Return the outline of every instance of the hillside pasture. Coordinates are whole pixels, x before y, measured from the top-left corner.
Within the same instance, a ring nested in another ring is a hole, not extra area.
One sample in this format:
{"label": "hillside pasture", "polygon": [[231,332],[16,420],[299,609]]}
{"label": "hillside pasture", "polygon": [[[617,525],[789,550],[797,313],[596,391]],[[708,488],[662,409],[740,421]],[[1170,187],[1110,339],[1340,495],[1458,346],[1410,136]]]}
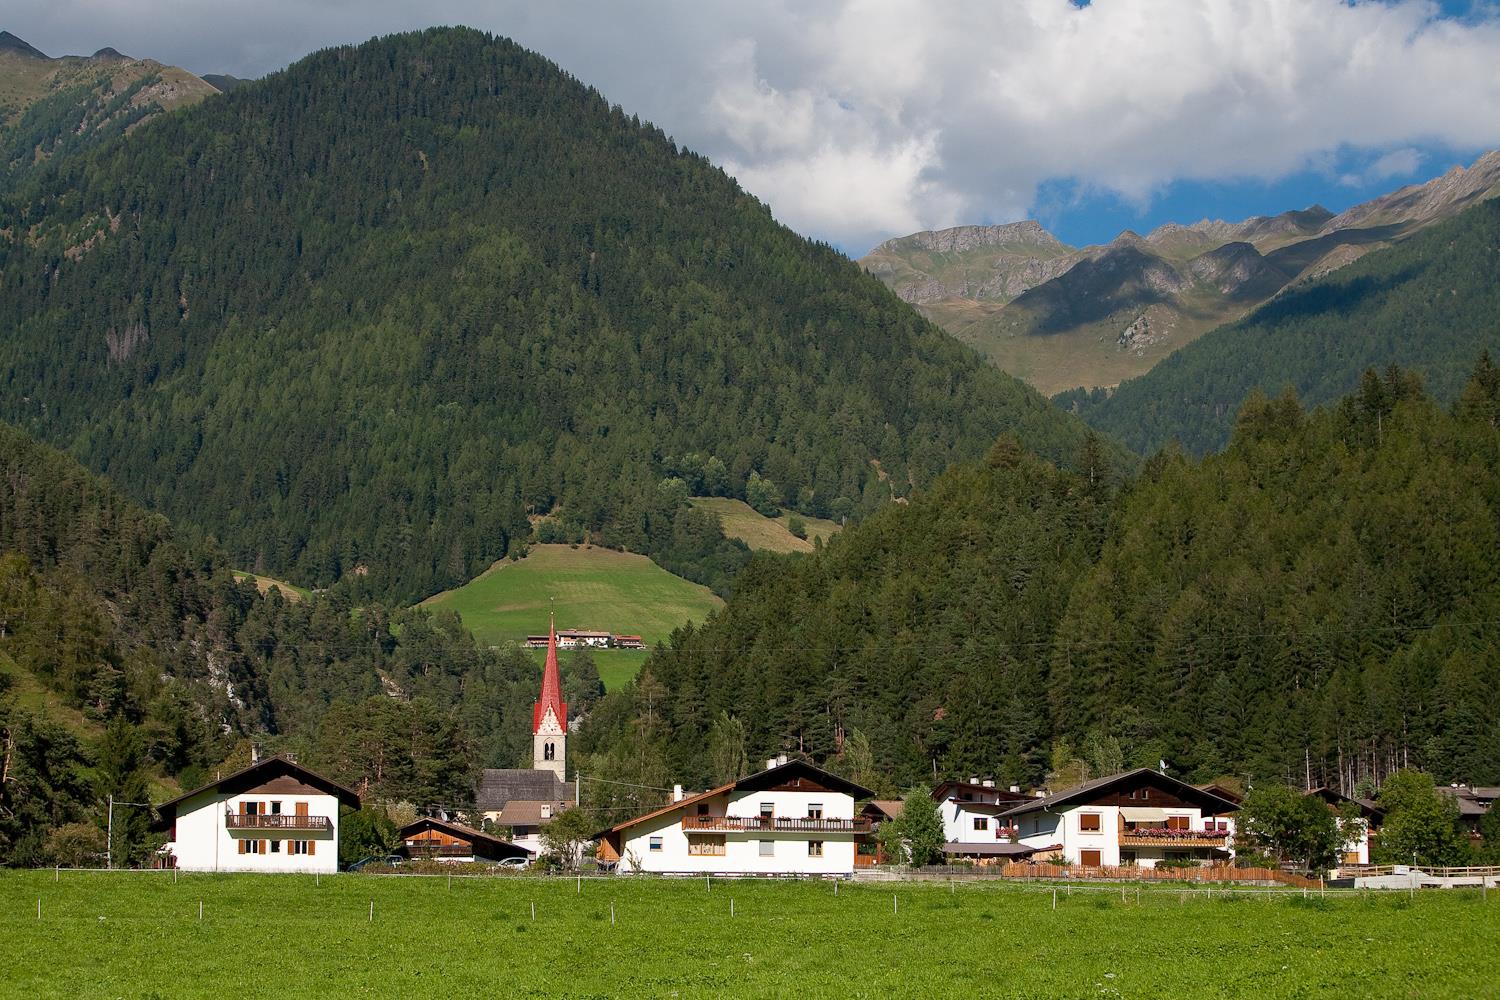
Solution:
{"label": "hillside pasture", "polygon": [[1189,996],[1279,998],[1319,996],[1456,998],[1494,995],[1493,942],[1500,937],[1500,901],[1457,890],[1303,898],[1301,892],[1197,891],[1173,888],[1069,890],[1038,885],[810,882],[616,878],[574,880],[521,877],[271,876],[61,872],[0,872],[0,935],[7,943],[7,996],[281,998],[286,996],[603,997],[970,997],[1074,998]]}
{"label": "hillside pasture", "polygon": [[244,571],[235,570],[234,575],[237,580],[249,580],[254,582],[258,591],[262,594],[268,593],[273,587],[279,590],[286,599],[294,602],[308,599],[312,593],[310,589],[294,585],[281,580]]}
{"label": "hillside pasture", "polygon": [[787,525],[793,513],[783,509],[778,517],[771,518],[761,514],[741,500],[721,497],[696,497],[691,500],[692,507],[713,513],[719,517],[722,530],[726,536],[738,539],[754,550],[780,553],[809,552],[814,550],[813,538],[820,538],[826,543],[840,528],[835,521],[796,514],[805,522],[807,539],[799,539],[791,533]]}
{"label": "hillside pasture", "polygon": [[[595,546],[533,545],[525,559],[497,561],[483,574],[463,586],[422,601],[424,608],[454,610],[482,644],[497,645],[522,643],[527,635],[546,632],[549,612],[555,609],[559,629],[573,628],[641,635],[650,647],[688,621],[699,621],[724,603],[708,589],[671,574],[644,556]],[[597,650],[592,653],[607,688],[617,687],[634,676],[647,656],[641,651]]]}

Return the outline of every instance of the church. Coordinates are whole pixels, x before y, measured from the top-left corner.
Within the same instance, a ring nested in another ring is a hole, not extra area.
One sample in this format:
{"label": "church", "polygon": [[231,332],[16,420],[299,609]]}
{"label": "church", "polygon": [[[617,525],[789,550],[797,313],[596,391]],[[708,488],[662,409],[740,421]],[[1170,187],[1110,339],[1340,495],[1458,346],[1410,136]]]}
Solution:
{"label": "church", "polygon": [[540,696],[533,708],[533,762],[531,768],[484,769],[476,795],[477,811],[486,819],[512,830],[511,841],[537,854],[541,852],[540,831],[554,816],[576,804],[576,783],[566,781],[566,750],[568,731],[567,703],[563,699],[557,652],[557,633],[554,619],[549,625],[548,643]]}

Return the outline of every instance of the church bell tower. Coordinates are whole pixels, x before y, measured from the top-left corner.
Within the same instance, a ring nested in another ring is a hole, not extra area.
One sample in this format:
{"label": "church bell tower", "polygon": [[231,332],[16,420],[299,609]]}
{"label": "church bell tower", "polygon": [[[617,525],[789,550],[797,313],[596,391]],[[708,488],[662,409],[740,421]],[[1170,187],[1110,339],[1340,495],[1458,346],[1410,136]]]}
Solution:
{"label": "church bell tower", "polygon": [[567,705],[563,700],[557,656],[555,616],[549,624],[549,639],[540,698],[535,704],[533,714],[534,770],[552,770],[560,781],[566,780],[565,758],[567,731]]}

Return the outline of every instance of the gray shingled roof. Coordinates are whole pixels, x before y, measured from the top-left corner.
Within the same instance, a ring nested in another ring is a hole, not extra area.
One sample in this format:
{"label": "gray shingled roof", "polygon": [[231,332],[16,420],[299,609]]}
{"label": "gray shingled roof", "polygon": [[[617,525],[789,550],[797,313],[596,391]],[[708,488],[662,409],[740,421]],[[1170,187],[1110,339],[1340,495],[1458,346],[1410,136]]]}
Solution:
{"label": "gray shingled roof", "polygon": [[476,808],[481,813],[501,811],[511,800],[549,801],[572,801],[574,797],[573,783],[560,781],[552,771],[527,769],[484,769],[476,795]]}
{"label": "gray shingled roof", "polygon": [[1092,780],[1055,793],[1045,797],[1034,798],[1001,814],[1010,816],[1067,805],[1117,783],[1127,783],[1136,778],[1148,778],[1171,789],[1186,801],[1198,801],[1200,805],[1209,806],[1227,812],[1238,810],[1239,806],[1215,794],[1148,768],[1137,768],[1132,770]]}

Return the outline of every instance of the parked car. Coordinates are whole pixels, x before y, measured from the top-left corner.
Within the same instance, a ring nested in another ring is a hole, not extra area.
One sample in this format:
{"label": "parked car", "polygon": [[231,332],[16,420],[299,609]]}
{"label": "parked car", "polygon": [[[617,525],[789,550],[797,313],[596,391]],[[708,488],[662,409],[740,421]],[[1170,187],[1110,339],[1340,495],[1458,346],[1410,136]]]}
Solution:
{"label": "parked car", "polygon": [[406,859],[399,855],[392,854],[381,856],[369,856],[349,864],[346,870],[350,872],[358,871],[370,865],[381,867],[398,867],[406,863]]}
{"label": "parked car", "polygon": [[509,857],[500,860],[497,864],[498,867],[506,869],[519,870],[526,868],[530,863],[528,858],[520,857]]}

